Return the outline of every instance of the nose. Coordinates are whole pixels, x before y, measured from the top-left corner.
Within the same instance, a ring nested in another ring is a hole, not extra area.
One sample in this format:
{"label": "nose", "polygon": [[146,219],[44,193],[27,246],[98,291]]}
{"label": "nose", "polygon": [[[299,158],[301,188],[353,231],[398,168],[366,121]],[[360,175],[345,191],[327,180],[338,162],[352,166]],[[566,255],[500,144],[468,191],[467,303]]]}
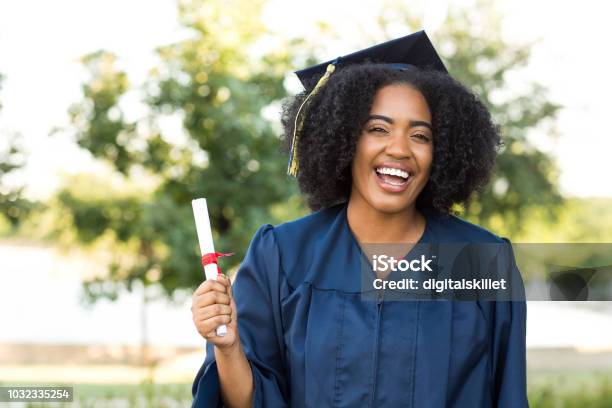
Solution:
{"label": "nose", "polygon": [[412,156],[412,152],[410,146],[408,138],[401,132],[396,131],[391,134],[391,137],[387,138],[388,142],[384,151],[391,157],[399,159],[408,158]]}

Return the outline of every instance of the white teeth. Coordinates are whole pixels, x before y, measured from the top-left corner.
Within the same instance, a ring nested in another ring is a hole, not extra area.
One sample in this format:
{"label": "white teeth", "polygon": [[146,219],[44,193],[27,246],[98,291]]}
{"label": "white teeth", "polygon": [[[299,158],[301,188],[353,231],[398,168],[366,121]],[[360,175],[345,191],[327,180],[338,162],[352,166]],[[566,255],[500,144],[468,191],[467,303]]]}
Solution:
{"label": "white teeth", "polygon": [[380,168],[376,168],[376,171],[381,174],[385,174],[390,175],[401,177],[405,179],[408,179],[409,175],[409,173],[405,171],[399,169],[386,167],[378,167]]}
{"label": "white teeth", "polygon": [[398,183],[388,180],[384,181],[385,183],[397,186],[400,186],[404,184],[406,182],[402,182]]}

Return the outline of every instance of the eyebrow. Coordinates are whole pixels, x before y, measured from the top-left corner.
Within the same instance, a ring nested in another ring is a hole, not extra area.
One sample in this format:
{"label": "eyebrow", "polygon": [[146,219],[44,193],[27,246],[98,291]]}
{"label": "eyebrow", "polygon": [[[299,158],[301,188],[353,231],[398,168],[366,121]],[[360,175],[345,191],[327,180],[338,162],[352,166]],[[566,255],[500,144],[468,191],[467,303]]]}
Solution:
{"label": "eyebrow", "polygon": [[[416,120],[413,120],[409,121],[409,128],[422,126],[432,130],[432,127],[430,123],[425,121]],[[368,117],[368,121],[375,119],[379,119],[384,121],[390,124],[394,124],[394,120],[392,118],[382,115],[371,115]]]}

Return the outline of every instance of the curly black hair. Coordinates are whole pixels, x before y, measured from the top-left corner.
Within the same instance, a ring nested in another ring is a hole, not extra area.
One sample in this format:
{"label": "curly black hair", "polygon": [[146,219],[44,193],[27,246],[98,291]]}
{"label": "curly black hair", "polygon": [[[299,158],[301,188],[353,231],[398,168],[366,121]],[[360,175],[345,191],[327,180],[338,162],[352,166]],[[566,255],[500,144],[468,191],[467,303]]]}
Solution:
{"label": "curly black hair", "polygon": [[[299,163],[298,181],[301,192],[306,195],[309,207],[314,211],[348,201],[352,182],[351,163],[355,154],[357,141],[368,118],[375,94],[382,87],[394,84],[406,84],[420,91],[426,99],[432,115],[432,128],[434,139],[433,161],[428,182],[417,199],[417,208],[444,214],[450,213],[453,204],[466,202],[474,191],[481,190],[489,180],[501,142],[499,126],[495,125],[488,110],[475,94],[447,74],[429,69],[397,70],[375,63],[361,63],[338,68],[323,88],[308,101],[306,109],[301,112],[304,121],[297,148]],[[318,78],[313,78],[304,91],[284,101],[281,119],[283,128],[282,139],[285,152],[289,152],[292,139],[296,113]]]}

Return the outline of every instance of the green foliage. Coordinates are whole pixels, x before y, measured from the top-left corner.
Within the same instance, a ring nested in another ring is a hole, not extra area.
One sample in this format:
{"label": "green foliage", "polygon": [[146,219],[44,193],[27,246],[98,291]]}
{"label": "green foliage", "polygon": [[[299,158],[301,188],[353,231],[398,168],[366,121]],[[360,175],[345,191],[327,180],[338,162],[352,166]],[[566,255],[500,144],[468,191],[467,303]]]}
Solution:
{"label": "green foliage", "polygon": [[561,106],[549,101],[547,89],[535,82],[516,82],[520,87],[509,85],[509,78],[529,63],[531,44],[509,44],[502,38],[501,16],[497,14],[492,3],[488,1],[479,1],[479,12],[470,9],[452,10],[433,39],[443,52],[447,68],[454,77],[470,87],[488,107],[496,123],[500,124],[504,145],[498,158],[494,177],[485,190],[475,196],[465,209],[465,215],[476,222],[495,229],[502,228],[514,235],[526,228],[525,215],[534,208],[545,209],[544,217],[551,221],[555,219],[562,199],[557,189],[558,170],[552,158],[537,148],[528,138],[530,129],[539,129],[539,133],[530,135],[555,137],[554,127],[546,131],[543,127],[552,125]]}
{"label": "green foliage", "polygon": [[528,212],[526,217],[529,221],[529,228],[516,236],[516,242],[555,243],[612,243],[612,214],[609,209],[612,208],[612,199],[601,197],[586,197],[584,198],[567,198],[557,214],[557,222],[552,225],[545,221],[546,213],[546,208],[536,208]]}
{"label": "green foliage", "polygon": [[[118,405],[132,407],[176,407],[185,406],[191,403],[191,384],[154,384],[144,383],[131,385],[125,384],[67,384],[74,387],[74,403],[39,403],[27,405],[34,407],[73,407],[75,402],[81,407],[113,407]],[[538,378],[534,380],[529,372],[528,395],[530,408],[572,408],[576,407],[601,408],[609,408],[612,404],[612,386],[608,372],[584,374],[580,373],[554,374],[544,375],[543,382],[538,372]],[[23,386],[37,384],[9,384]]]}
{"label": "green foliage", "polygon": [[[89,243],[112,230],[116,242],[134,249],[131,262],[112,261],[109,277],[96,279],[86,284],[87,293],[94,299],[100,296],[115,297],[119,287],[131,288],[134,282],[160,283],[170,296],[176,289],[195,286],[203,279],[190,201],[194,198],[207,197],[216,246],[219,251],[234,251],[237,255],[222,260],[225,270],[236,265],[242,258],[255,229],[263,223],[275,221],[271,209],[287,200],[291,193],[284,172],[284,159],[279,152],[279,139],[270,122],[262,116],[262,110],[284,97],[283,76],[289,69],[289,55],[284,51],[258,55],[256,45],[266,31],[258,19],[263,2],[235,1],[233,8],[220,1],[185,1],[180,3],[180,20],[191,35],[188,39],[157,49],[159,65],[151,69],[145,84],[135,87],[117,66],[118,58],[110,52],[99,51],[82,59],[91,79],[83,85],[83,100],[71,107],[72,128],[78,144],[96,157],[105,161],[129,180],[152,179],[154,187],[142,195],[115,196],[104,182],[98,187],[107,193],[82,196],[67,187],[57,195],[61,205],[70,211],[78,242]],[[147,112],[143,117],[131,118],[123,111],[123,100],[138,93],[144,95],[141,101]],[[162,124],[169,119],[179,119],[183,128],[177,135]]]}
{"label": "green foliage", "polygon": [[[143,383],[139,384],[45,384],[45,386],[64,386],[73,387],[73,402],[36,402],[23,404],[27,408],[70,408],[74,407],[87,408],[112,408],[117,406],[135,408],[175,408],[188,406],[192,403],[191,384],[158,384]],[[41,384],[24,383],[20,384],[0,384],[4,386],[41,386]]]}
{"label": "green foliage", "polygon": [[[23,219],[29,214],[36,204],[24,198],[23,197],[23,186],[7,182],[11,175],[20,170],[25,164],[25,158],[20,143],[19,135],[15,134],[8,135],[0,134],[0,167],[0,221],[6,220],[9,227],[9,232],[13,232]],[[0,74],[0,90],[2,84],[3,76]],[[2,108],[2,104],[0,104],[0,109]]]}
{"label": "green foliage", "polygon": [[8,145],[3,148],[0,145],[0,216],[3,216],[8,222],[11,231],[13,231],[32,209],[35,204],[23,198],[23,186],[17,185],[11,185],[5,181],[12,175],[10,174],[19,170],[24,164],[23,155],[17,137],[12,137],[5,141]]}
{"label": "green foliage", "polygon": [[[555,221],[562,199],[557,187],[559,172],[552,158],[540,150],[531,141],[535,137],[556,137],[554,123],[560,106],[549,100],[547,90],[538,83],[520,80],[511,81],[512,77],[526,67],[529,61],[531,44],[509,44],[502,35],[502,17],[491,0],[478,0],[475,7],[450,7],[445,19],[434,32],[428,32],[451,75],[471,89],[485,104],[491,112],[495,122],[500,125],[504,145],[501,150],[492,180],[483,191],[475,194],[466,206],[455,208],[461,215],[479,224],[497,231],[502,230],[513,237],[524,231],[527,225],[524,218],[534,209],[544,209],[539,213],[550,222]],[[386,39],[398,36],[389,32],[389,28],[410,27],[410,31],[420,30],[424,25],[422,15],[415,7],[407,7],[404,1],[388,0],[382,3],[376,20],[383,35]],[[539,132],[530,134],[535,128]]]}
{"label": "green foliage", "polygon": [[131,147],[134,143],[135,124],[126,122],[121,111],[118,106],[119,100],[125,93],[129,86],[126,74],[116,70],[114,64],[116,59],[113,54],[102,51],[98,51],[83,58],[83,62],[90,73],[92,80],[82,86],[84,99],[83,103],[74,105],[70,110],[72,121],[78,129],[77,139],[78,145],[89,151],[96,157],[102,158],[112,162],[119,172],[126,174],[138,151]]}
{"label": "green foliage", "polygon": [[529,372],[528,377],[528,396],[530,407],[535,408],[572,408],[576,407],[605,408],[612,406],[612,382],[608,371],[596,372],[598,371],[586,372],[575,370],[571,372]]}
{"label": "green foliage", "polygon": [[[109,275],[92,281],[85,287],[92,299],[102,296],[115,297],[119,287],[131,288],[134,282],[161,284],[169,296],[181,288],[192,288],[202,280],[190,203],[194,197],[208,198],[216,249],[236,252],[234,257],[222,260],[225,271],[237,266],[255,229],[263,223],[287,220],[307,212],[300,198],[296,198],[296,185],[284,176],[286,158],[279,154],[278,123],[270,122],[262,112],[284,98],[283,76],[292,69],[292,61],[312,61],[304,51],[314,49],[298,39],[263,53],[267,31],[259,19],[264,1],[235,0],[231,2],[193,0],[179,2],[179,19],[189,37],[184,40],[157,49],[158,65],[152,68],[144,84],[131,84],[116,55],[103,49],[82,59],[91,77],[83,86],[83,99],[71,108],[72,130],[79,145],[108,164],[126,180],[148,186],[136,194],[117,194],[102,180],[93,184],[103,192],[83,194],[68,186],[56,197],[76,230],[75,240],[88,244],[108,236],[131,257],[112,260]],[[492,228],[518,234],[525,225],[524,216],[540,208],[551,219],[560,200],[556,187],[556,168],[551,159],[532,145],[526,137],[529,130],[554,121],[558,106],[548,101],[545,88],[533,83],[520,93],[507,90],[508,75],[528,63],[529,47],[508,45],[503,41],[498,17],[487,2],[476,14],[452,11],[433,37],[452,75],[470,86],[487,104],[502,129],[506,145],[500,157],[494,181],[465,208],[461,209],[467,217]],[[399,24],[417,29],[422,26],[419,16],[403,4],[384,2],[377,20],[383,33]],[[138,117],[125,110],[126,101],[139,99],[145,113]],[[181,123],[178,130],[167,128],[172,119]],[[325,35],[337,35],[328,28]],[[487,22],[478,29],[479,19]]]}

